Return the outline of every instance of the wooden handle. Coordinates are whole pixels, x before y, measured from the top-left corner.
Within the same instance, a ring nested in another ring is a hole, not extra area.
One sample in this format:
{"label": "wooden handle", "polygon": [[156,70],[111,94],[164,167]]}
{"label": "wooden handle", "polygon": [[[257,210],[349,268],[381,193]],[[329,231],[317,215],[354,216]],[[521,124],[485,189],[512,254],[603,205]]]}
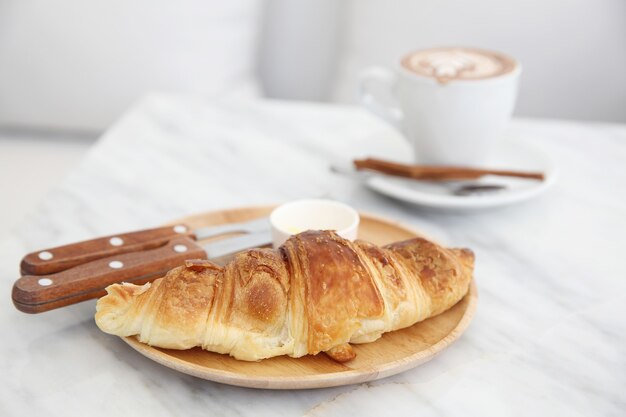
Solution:
{"label": "wooden handle", "polygon": [[528,172],[504,170],[482,169],[448,166],[425,166],[404,164],[371,158],[360,160],[354,160],[354,165],[358,170],[367,169],[391,175],[422,180],[442,181],[453,180],[475,179],[484,176],[491,175],[526,178],[540,180],[544,180],[544,174],[537,172]]}
{"label": "wooden handle", "polygon": [[92,240],[84,241],[67,245],[35,252],[27,255],[21,260],[21,275],[41,275],[50,274],[66,270],[85,263],[99,259],[131,252],[135,252],[155,248],[163,245],[177,235],[191,235],[190,229],[185,225],[181,224],[174,226],[169,226],[97,238]]}
{"label": "wooden handle", "polygon": [[185,260],[190,259],[206,258],[206,253],[195,241],[187,237],[179,237],[173,239],[162,247],[145,251],[124,254],[97,260],[77,266],[71,269],[45,276],[23,276],[15,282],[12,294],[13,302],[18,309],[27,313],[38,313],[90,299],[99,297],[105,294],[104,289],[111,284],[121,282],[128,282],[136,284],[142,284],[158,278],[174,267],[182,265]]}

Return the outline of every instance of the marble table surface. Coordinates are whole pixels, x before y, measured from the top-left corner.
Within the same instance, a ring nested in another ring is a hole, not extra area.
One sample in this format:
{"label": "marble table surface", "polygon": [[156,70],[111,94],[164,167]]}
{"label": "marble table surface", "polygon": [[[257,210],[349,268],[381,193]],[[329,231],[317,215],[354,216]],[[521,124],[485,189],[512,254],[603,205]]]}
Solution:
{"label": "marble table surface", "polygon": [[[350,180],[330,174],[328,160],[373,155],[402,158],[410,150],[397,133],[356,107],[256,101],[209,103],[196,98],[154,94],[140,101],[95,144],[81,164],[47,196],[37,211],[0,241],[1,304],[0,329],[6,338],[0,345],[0,416],[84,416],[141,415],[162,416],[231,415],[244,416],[277,415],[289,416],[382,415],[456,416],[461,415],[500,416],[624,416],[626,410],[626,126],[516,119],[508,129],[552,156],[561,170],[558,184],[536,200],[505,208],[468,213],[450,213],[423,209],[383,197]],[[96,236],[152,226],[191,213],[238,206],[277,203],[299,198],[323,196],[346,202],[357,208],[404,222],[445,243],[474,248],[477,258],[475,275],[480,295],[476,317],[462,338],[434,360],[402,374],[367,384],[316,390],[280,391],[245,389],[202,380],[167,369],[139,355],[118,338],[100,332],[94,324],[94,300],[39,315],[27,315],[15,310],[9,300],[12,283],[18,274],[18,261],[25,252]]]}

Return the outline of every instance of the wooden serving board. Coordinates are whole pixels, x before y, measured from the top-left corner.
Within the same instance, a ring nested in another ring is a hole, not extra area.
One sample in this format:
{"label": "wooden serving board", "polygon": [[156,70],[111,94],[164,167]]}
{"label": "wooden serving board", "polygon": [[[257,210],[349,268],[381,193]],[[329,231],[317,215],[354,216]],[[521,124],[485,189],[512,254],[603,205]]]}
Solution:
{"label": "wooden serving board", "polygon": [[[366,382],[386,377],[415,367],[433,358],[458,339],[470,323],[476,308],[477,291],[473,281],[468,294],[451,309],[437,316],[416,324],[408,328],[386,333],[377,341],[365,344],[353,345],[357,355],[356,359],[343,364],[338,363],[321,353],[315,356],[311,355],[296,359],[284,356],[267,359],[257,362],[239,361],[229,356],[206,351],[199,348],[187,350],[172,350],[153,347],[140,342],[134,337],[124,337],[124,341],[144,356],[175,370],[201,378],[231,385],[254,388],[279,389],[302,389],[328,387]],[[405,226],[379,217],[361,213],[361,221],[359,229],[359,238],[381,245],[418,236],[419,234]],[[193,228],[205,226],[244,221],[268,215],[272,207],[255,207],[251,208],[224,210],[191,216],[180,220]]]}

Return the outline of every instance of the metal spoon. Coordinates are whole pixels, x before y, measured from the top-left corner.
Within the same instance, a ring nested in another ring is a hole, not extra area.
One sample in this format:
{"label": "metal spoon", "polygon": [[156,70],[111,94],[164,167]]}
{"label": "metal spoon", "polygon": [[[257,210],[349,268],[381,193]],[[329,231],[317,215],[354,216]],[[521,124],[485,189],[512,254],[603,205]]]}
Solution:
{"label": "metal spoon", "polygon": [[[499,192],[507,189],[507,185],[497,184],[487,184],[472,182],[460,185],[457,185],[459,181],[428,181],[429,185],[436,185],[447,191],[452,195],[463,196],[484,195]],[[370,171],[358,171],[349,167],[345,167],[337,164],[331,164],[330,169],[334,173],[348,177],[362,182],[370,178],[378,176],[389,177],[390,176]],[[398,177],[394,177],[395,180],[406,181],[414,182],[419,180],[409,179],[401,179]]]}
{"label": "metal spoon", "polygon": [[481,195],[490,194],[504,190],[508,187],[500,184],[487,184],[474,183],[462,185],[452,191],[452,194],[459,196],[464,196]]}

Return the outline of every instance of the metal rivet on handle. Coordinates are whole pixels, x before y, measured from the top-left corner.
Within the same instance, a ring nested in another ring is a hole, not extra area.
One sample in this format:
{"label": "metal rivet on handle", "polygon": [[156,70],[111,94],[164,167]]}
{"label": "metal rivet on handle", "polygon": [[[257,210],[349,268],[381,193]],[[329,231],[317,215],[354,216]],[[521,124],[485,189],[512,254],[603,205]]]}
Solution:
{"label": "metal rivet on handle", "polygon": [[179,253],[183,253],[187,251],[188,249],[186,245],[180,244],[176,244],[173,248],[175,252]]}
{"label": "metal rivet on handle", "polygon": [[51,252],[47,251],[43,251],[38,254],[39,259],[43,260],[45,261],[50,260],[53,258],[53,254]]}
{"label": "metal rivet on handle", "polygon": [[42,278],[38,280],[38,284],[41,286],[48,286],[52,284],[53,282],[51,279],[47,278]]}
{"label": "metal rivet on handle", "polygon": [[123,267],[125,265],[120,261],[112,261],[109,263],[109,267],[113,269],[119,269]]}
{"label": "metal rivet on handle", "polygon": [[172,229],[177,233],[183,233],[187,232],[187,227],[183,225],[177,225]]}
{"label": "metal rivet on handle", "polygon": [[113,246],[119,246],[123,245],[124,242],[122,238],[118,237],[112,237],[111,239],[110,237],[109,243]]}

